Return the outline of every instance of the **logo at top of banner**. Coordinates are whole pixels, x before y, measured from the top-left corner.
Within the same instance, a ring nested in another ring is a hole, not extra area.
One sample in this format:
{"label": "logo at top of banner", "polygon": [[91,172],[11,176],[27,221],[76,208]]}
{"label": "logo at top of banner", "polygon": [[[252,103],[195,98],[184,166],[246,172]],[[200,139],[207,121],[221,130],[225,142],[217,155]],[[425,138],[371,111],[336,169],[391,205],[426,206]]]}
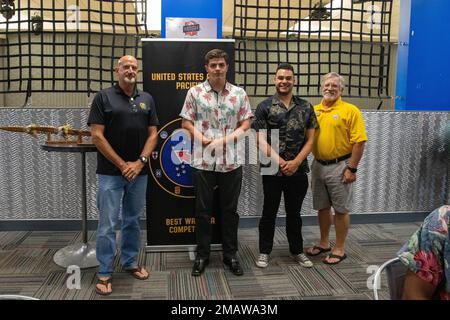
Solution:
{"label": "logo at top of banner", "polygon": [[190,21],[186,21],[184,26],[183,27],[183,33],[187,36],[193,36],[191,37],[197,36],[199,31],[200,31],[200,24],[192,20]]}
{"label": "logo at top of banner", "polygon": [[189,198],[194,198],[194,194],[191,167],[191,153],[192,145],[189,133],[185,130],[180,128],[181,124],[181,119],[176,119],[161,127],[157,146],[152,154],[150,163],[151,173],[158,186],[168,193],[176,197]]}

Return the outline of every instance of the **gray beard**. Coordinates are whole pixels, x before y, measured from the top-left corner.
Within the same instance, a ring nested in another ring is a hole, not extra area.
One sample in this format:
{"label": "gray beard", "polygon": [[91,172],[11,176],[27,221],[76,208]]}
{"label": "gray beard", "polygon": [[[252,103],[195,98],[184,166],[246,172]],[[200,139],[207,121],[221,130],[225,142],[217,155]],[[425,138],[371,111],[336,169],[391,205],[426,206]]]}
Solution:
{"label": "gray beard", "polygon": [[128,83],[129,84],[135,84],[136,82],[136,78],[131,79],[127,78],[124,78],[124,82]]}
{"label": "gray beard", "polygon": [[338,101],[336,100],[340,97],[336,98],[334,97],[336,96],[329,97],[331,96],[323,96],[323,99],[327,102],[333,102]]}

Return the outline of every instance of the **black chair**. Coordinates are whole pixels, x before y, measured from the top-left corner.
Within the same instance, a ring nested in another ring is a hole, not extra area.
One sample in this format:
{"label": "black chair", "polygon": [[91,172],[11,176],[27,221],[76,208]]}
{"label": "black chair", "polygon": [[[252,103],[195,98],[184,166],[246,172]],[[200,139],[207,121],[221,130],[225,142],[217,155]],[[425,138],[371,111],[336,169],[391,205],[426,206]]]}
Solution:
{"label": "black chair", "polygon": [[407,267],[402,263],[398,257],[396,257],[387,261],[380,266],[376,272],[374,276],[374,280],[373,291],[375,300],[379,300],[378,292],[379,288],[379,284],[381,284],[381,275],[384,270],[386,270],[387,280],[390,297],[391,300],[400,300],[402,296],[404,283]]}

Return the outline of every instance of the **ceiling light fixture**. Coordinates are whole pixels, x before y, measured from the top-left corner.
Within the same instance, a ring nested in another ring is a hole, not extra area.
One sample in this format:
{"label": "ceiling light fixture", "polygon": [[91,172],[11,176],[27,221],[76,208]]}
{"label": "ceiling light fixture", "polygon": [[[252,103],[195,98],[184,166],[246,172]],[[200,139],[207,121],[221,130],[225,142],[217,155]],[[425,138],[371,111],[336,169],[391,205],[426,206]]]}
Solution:
{"label": "ceiling light fixture", "polygon": [[31,19],[31,29],[35,35],[38,35],[42,33],[43,29],[43,18],[36,13],[35,14]]}
{"label": "ceiling light fixture", "polygon": [[327,8],[323,6],[321,2],[317,2],[312,9],[310,16],[310,20],[314,20],[319,21],[326,20],[330,18],[331,14],[327,9]]}
{"label": "ceiling light fixture", "polygon": [[0,11],[0,12],[5,19],[8,20],[12,18],[14,16],[15,12],[15,7],[14,0],[1,0]]}

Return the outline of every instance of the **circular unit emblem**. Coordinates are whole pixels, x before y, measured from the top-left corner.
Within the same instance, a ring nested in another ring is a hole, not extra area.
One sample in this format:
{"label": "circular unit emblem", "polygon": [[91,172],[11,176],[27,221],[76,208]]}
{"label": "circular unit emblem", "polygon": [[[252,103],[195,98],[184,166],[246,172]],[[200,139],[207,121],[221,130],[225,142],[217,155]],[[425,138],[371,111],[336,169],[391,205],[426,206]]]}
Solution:
{"label": "circular unit emblem", "polygon": [[191,162],[191,153],[192,147],[190,135],[187,131],[181,128],[181,117],[168,123],[161,128],[158,133],[158,144],[152,154],[150,162],[151,175],[157,184],[166,192],[174,196],[184,198],[194,198],[194,193],[192,177]]}

